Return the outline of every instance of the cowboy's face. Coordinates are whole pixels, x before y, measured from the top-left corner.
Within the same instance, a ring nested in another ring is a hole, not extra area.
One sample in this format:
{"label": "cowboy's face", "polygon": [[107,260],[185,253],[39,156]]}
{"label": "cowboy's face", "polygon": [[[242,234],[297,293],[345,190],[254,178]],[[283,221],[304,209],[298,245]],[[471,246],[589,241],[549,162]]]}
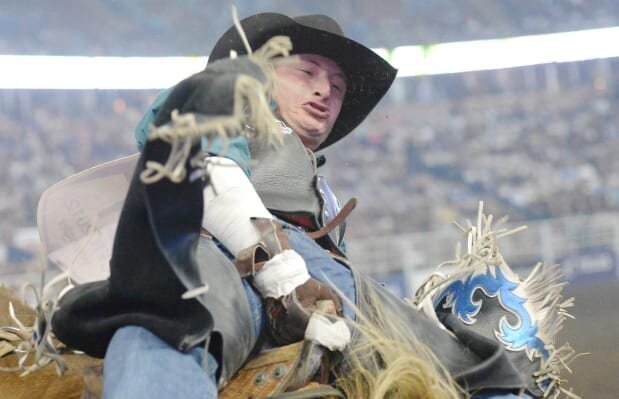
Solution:
{"label": "cowboy's face", "polygon": [[346,80],[342,69],[331,59],[315,54],[299,54],[279,60],[275,66],[277,80],[274,88],[273,97],[277,104],[277,112],[297,134],[306,147],[313,150],[317,149],[327,138],[340,112],[346,89]]}

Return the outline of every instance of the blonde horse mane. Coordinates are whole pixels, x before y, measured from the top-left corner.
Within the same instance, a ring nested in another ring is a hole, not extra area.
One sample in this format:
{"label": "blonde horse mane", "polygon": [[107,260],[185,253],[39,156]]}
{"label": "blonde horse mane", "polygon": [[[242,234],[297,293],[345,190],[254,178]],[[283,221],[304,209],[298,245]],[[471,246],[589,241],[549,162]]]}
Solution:
{"label": "blonde horse mane", "polygon": [[[356,321],[352,322],[353,340],[346,350],[343,362],[335,371],[336,377],[335,386],[348,398],[371,399],[423,399],[460,399],[468,395],[459,387],[441,362],[428,347],[421,342],[399,314],[380,303],[373,288],[368,289],[360,300],[365,303],[355,306],[356,314]],[[370,310],[362,313],[359,308]]]}

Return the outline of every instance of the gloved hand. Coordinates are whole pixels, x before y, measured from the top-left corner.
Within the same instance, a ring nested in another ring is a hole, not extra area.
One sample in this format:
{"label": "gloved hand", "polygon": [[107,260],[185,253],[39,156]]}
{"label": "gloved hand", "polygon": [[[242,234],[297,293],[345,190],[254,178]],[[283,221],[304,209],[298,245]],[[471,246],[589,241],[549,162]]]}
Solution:
{"label": "gloved hand", "polygon": [[[254,224],[262,233],[263,240],[260,244],[262,251],[249,251],[254,259],[257,253],[262,252],[269,260],[255,263],[250,267],[253,275],[253,284],[260,293],[264,299],[268,321],[269,331],[276,343],[282,345],[299,341],[304,339],[307,326],[320,301],[333,301],[332,314],[341,314],[341,302],[337,295],[328,287],[309,275],[305,262],[299,254],[290,247],[287,237],[278,223],[271,219],[255,219]],[[250,270],[246,265],[244,270]]]}
{"label": "gloved hand", "polygon": [[[186,176],[202,166],[203,155],[198,152],[200,148],[199,143],[204,144],[203,138],[224,140],[248,132],[247,126],[252,126],[251,135],[275,146],[282,141],[281,129],[269,106],[269,94],[274,74],[269,61],[257,55],[251,55],[215,61],[204,70],[180,82],[171,92],[159,109],[149,133],[149,141],[162,140],[169,144],[170,151],[165,158],[150,159],[140,177],[144,183],[151,184],[165,177],[176,183],[181,182]],[[204,176],[199,172],[190,179]],[[185,164],[191,159],[190,166]]]}
{"label": "gloved hand", "polygon": [[279,345],[283,345],[305,340],[306,330],[309,322],[312,315],[317,309],[319,301],[332,301],[335,306],[335,310],[337,314],[341,314],[341,302],[331,289],[312,277],[304,283],[300,285],[288,294],[278,298],[268,297],[265,300],[266,313],[268,318],[268,329],[275,342]]}
{"label": "gloved hand", "polygon": [[148,141],[164,140],[166,144],[163,148],[171,147],[167,157],[159,156],[150,158],[140,176],[143,183],[152,184],[166,177],[176,183],[183,181],[187,174],[187,161],[191,158],[190,170],[200,166],[200,159],[195,158],[200,143],[204,143],[203,138],[218,137],[224,139],[242,134],[248,125],[252,127],[252,135],[271,145],[280,145],[283,139],[278,122],[273,115],[269,101],[269,94],[274,78],[273,59],[280,56],[287,56],[292,46],[289,37],[275,36],[270,39],[251,55],[217,60],[201,71],[180,82],[170,93],[155,116],[153,123],[154,127],[149,130]]}
{"label": "gloved hand", "polygon": [[189,113],[195,113],[205,115],[232,115],[234,109],[235,89],[237,80],[240,75],[245,75],[255,79],[264,85],[268,82],[267,76],[261,67],[247,56],[240,56],[233,59],[221,59],[209,64],[204,70],[185,79],[176,85],[160,109],[155,118],[154,125],[158,127],[167,123],[171,120],[171,114],[174,109],[178,110],[180,114]]}

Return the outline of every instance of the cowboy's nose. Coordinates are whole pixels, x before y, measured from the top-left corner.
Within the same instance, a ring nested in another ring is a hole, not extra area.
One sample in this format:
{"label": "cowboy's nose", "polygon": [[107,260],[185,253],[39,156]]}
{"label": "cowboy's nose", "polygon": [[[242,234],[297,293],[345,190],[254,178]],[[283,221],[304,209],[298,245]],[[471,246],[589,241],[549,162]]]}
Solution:
{"label": "cowboy's nose", "polygon": [[331,89],[331,85],[329,81],[326,77],[320,76],[318,76],[315,81],[314,84],[314,94],[321,97],[328,97],[330,94]]}

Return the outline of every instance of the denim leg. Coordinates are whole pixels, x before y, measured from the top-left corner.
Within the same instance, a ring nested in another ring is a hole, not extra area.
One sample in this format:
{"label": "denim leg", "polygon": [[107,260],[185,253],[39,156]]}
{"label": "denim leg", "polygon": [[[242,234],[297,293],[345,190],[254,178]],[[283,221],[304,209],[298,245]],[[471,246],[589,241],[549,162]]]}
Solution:
{"label": "denim leg", "polygon": [[264,313],[264,309],[261,296],[260,295],[253,286],[249,283],[247,279],[243,278],[242,281],[245,291],[246,296],[249,303],[251,312],[252,314],[254,331],[256,335],[260,334],[264,327],[264,323],[266,322],[266,316]]}
{"label": "denim leg", "polygon": [[[331,287],[335,286],[338,291],[354,304],[356,300],[354,279],[351,271],[347,267],[336,261],[332,257],[327,254],[325,250],[303,232],[294,228],[284,227],[290,242],[291,247],[302,256],[306,263],[310,275],[319,281]],[[349,319],[354,320],[354,310],[346,301],[342,301],[344,316]]]}
{"label": "denim leg", "polygon": [[197,347],[186,353],[179,352],[145,328],[134,326],[126,326],[116,331],[108,347],[104,362],[104,380],[103,399],[128,398],[140,399],[163,398],[177,399],[182,398],[192,398],[213,399],[217,398],[217,385],[215,381],[216,360],[208,353],[208,369],[206,373],[202,366],[205,350],[201,347]]}
{"label": "denim leg", "polygon": [[[180,352],[143,327],[135,326],[126,326],[116,331],[108,347],[104,362],[104,380],[103,399],[129,398],[144,399],[158,398],[167,399],[191,398],[212,399],[217,398],[217,385],[215,378],[217,363],[214,357],[201,346],[196,347],[186,353]],[[258,335],[262,329],[265,320],[261,297],[244,278],[243,283],[253,317],[253,325],[247,328],[254,328]],[[202,362],[206,362],[205,368]]]}

